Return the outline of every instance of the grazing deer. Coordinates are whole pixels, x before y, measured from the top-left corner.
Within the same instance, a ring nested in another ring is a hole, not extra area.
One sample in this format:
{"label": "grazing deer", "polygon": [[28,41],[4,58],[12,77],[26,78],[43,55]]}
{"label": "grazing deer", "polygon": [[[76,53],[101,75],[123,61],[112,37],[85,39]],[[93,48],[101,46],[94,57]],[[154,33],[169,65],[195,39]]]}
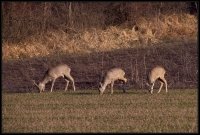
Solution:
{"label": "grazing deer", "polygon": [[61,64],[57,66],[49,69],[47,70],[41,82],[40,81],[38,86],[35,82],[34,80],[33,83],[39,88],[40,92],[41,92],[45,90],[45,84],[49,82],[50,81],[52,81],[51,92],[52,92],[55,81],[58,77],[63,77],[67,83],[65,88],[65,92],[68,88],[69,81],[68,80],[68,79],[72,82],[73,88],[75,92],[75,87],[74,80],[70,74],[71,69],[70,68],[70,67],[65,64]]}
{"label": "grazing deer", "polygon": [[111,69],[107,72],[105,78],[104,76],[104,80],[103,84],[100,82],[101,87],[99,88],[100,94],[101,96],[105,90],[107,85],[110,84],[111,84],[111,94],[113,94],[113,89],[114,81],[119,80],[121,80],[125,82],[126,84],[127,80],[124,76],[125,74],[125,72],[120,68],[113,68]]}
{"label": "grazing deer", "polygon": [[157,66],[152,69],[147,77],[147,79],[148,83],[146,83],[149,87],[151,84],[151,86],[150,90],[149,90],[152,95],[153,91],[153,88],[156,80],[158,79],[160,82],[161,84],[158,92],[159,94],[163,86],[163,83],[165,83],[166,93],[168,92],[167,87],[167,82],[165,78],[164,77],[164,76],[166,72],[166,71],[163,67],[159,66]]}

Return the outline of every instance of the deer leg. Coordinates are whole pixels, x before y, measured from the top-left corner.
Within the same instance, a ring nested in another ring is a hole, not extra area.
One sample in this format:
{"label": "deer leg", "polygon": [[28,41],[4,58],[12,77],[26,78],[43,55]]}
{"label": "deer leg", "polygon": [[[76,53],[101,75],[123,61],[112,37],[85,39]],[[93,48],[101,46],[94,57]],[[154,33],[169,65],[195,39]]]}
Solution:
{"label": "deer leg", "polygon": [[167,85],[167,80],[166,82],[165,78],[161,79],[163,80],[165,84],[166,94],[168,92]]}
{"label": "deer leg", "polygon": [[71,79],[73,87],[74,92],[75,91],[75,87],[74,80],[72,77]]}
{"label": "deer leg", "polygon": [[151,87],[150,93],[152,94],[153,93],[153,89],[154,85],[155,82],[154,81]]}
{"label": "deer leg", "polygon": [[52,92],[54,84],[56,79],[55,78],[52,82],[51,92]]}
{"label": "deer leg", "polygon": [[127,92],[126,91],[125,86],[123,86],[122,89],[123,89],[123,93]]}
{"label": "deer leg", "polygon": [[168,92],[167,87],[167,82],[164,77],[162,77],[158,79],[163,82],[164,83],[165,83],[166,94]]}
{"label": "deer leg", "polygon": [[126,78],[122,78],[122,79],[124,83],[124,85],[127,81],[127,79]]}
{"label": "deer leg", "polygon": [[65,89],[65,91],[67,91],[69,83],[69,82],[66,78],[65,80],[67,83]]}
{"label": "deer leg", "polygon": [[73,77],[70,75],[65,75],[65,77],[66,77],[71,81],[73,86],[73,90],[75,91],[75,86]]}
{"label": "deer leg", "polygon": [[161,84],[158,92],[159,94],[163,86],[163,82],[161,81],[160,82]]}
{"label": "deer leg", "polygon": [[122,79],[120,79],[123,83],[124,85],[126,82],[126,81],[123,77]]}
{"label": "deer leg", "polygon": [[122,90],[123,88],[123,93],[127,92],[125,91],[125,87],[124,86],[127,80],[124,78],[121,80],[123,81],[123,85]]}
{"label": "deer leg", "polygon": [[111,83],[111,94],[113,94],[113,90],[114,82],[113,80]]}

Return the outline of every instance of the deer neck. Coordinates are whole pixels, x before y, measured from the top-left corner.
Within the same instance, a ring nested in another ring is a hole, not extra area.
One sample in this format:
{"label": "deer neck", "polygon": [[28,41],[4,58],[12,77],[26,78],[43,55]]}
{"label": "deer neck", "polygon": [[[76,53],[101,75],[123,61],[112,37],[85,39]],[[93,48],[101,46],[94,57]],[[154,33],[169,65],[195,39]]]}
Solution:
{"label": "deer neck", "polygon": [[147,76],[147,80],[148,84],[152,84],[152,82],[151,75],[149,73]]}
{"label": "deer neck", "polygon": [[107,80],[105,80],[102,86],[102,89],[106,90],[105,89],[108,84],[109,84]]}
{"label": "deer neck", "polygon": [[150,78],[149,79],[148,81],[150,85],[151,84],[154,83],[154,79]]}
{"label": "deer neck", "polygon": [[42,81],[40,82],[43,84],[44,84],[48,83],[51,79],[48,77],[44,77]]}

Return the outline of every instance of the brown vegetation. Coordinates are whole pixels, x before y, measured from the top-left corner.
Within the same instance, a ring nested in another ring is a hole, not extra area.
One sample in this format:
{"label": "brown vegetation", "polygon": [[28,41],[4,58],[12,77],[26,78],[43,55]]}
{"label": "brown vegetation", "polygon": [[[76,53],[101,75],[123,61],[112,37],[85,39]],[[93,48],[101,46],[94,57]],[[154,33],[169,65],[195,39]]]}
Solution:
{"label": "brown vegetation", "polygon": [[[190,15],[188,11],[187,12],[188,3],[184,2],[170,3],[157,2],[153,3],[137,2],[126,3],[120,2],[74,2],[60,2],[56,3],[52,2],[3,2],[3,60],[25,58],[29,58],[37,56],[48,56],[49,54],[62,52],[67,53],[79,54],[80,53],[90,53],[96,51],[109,51],[115,49],[133,48],[138,44],[138,39],[140,44],[146,44],[150,39],[151,43],[159,43],[172,41],[176,40],[183,41],[193,40],[196,39],[197,33],[197,17],[194,15]],[[139,29],[135,33],[132,29],[136,24]]]}

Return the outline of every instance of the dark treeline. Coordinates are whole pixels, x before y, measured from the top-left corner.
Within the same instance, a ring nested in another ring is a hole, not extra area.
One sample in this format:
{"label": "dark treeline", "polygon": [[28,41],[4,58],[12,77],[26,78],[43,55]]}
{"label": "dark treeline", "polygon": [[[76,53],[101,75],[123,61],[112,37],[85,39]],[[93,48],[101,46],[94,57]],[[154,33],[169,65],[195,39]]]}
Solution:
{"label": "dark treeline", "polygon": [[67,32],[72,31],[78,31],[93,27],[98,28],[105,28],[108,26],[114,26],[118,25],[127,24],[127,26],[133,26],[138,17],[150,17],[159,16],[160,14],[183,13],[187,12],[192,14],[196,13],[197,2],[40,2],[2,2],[3,32],[3,39],[6,41],[12,40],[12,38],[18,39],[22,39],[28,36],[36,34],[41,34],[49,30],[55,29],[58,30],[58,29],[63,30]]}

